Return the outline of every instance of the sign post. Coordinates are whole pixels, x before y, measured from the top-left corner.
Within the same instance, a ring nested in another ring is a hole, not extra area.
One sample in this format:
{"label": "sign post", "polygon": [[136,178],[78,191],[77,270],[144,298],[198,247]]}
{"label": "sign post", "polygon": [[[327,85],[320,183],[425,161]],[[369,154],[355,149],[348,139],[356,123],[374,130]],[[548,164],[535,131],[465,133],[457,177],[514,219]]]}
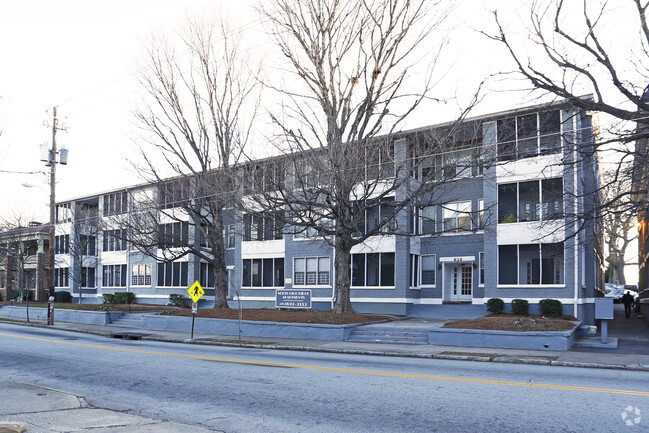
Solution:
{"label": "sign post", "polygon": [[193,302],[192,307],[192,320],[191,339],[193,339],[195,318],[198,308],[198,300],[204,295],[204,291],[201,286],[198,280],[193,283],[193,285],[189,287],[187,291]]}

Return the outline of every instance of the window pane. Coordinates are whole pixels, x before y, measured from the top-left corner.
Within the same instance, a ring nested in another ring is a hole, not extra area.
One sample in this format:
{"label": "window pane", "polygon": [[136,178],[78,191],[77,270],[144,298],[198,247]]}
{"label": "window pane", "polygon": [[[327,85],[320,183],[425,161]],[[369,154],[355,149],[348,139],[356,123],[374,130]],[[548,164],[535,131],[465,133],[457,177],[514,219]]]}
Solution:
{"label": "window pane", "polygon": [[274,287],[284,287],[284,258],[276,258],[274,262]]}
{"label": "window pane", "polygon": [[366,276],[366,286],[379,286],[379,254],[375,253],[366,255],[366,265],[367,269]]}
{"label": "window pane", "polygon": [[174,262],[173,264],[172,262],[173,270],[173,274],[172,285],[175,286],[179,286],[180,284],[180,262]]}
{"label": "window pane", "polygon": [[251,260],[249,259],[243,259],[242,262],[242,270],[243,274],[242,279],[242,286],[246,287],[250,287],[251,285]]}
{"label": "window pane", "polygon": [[560,153],[561,149],[560,122],[560,111],[558,110],[539,114],[540,144],[540,154],[551,154]]}
{"label": "window pane", "polygon": [[252,286],[256,287],[260,287],[262,282],[261,270],[262,260],[260,259],[253,259],[252,262]]}
{"label": "window pane", "polygon": [[564,243],[556,243],[554,244],[541,244],[542,258],[542,284],[564,284]]}
{"label": "window pane", "polygon": [[537,115],[535,114],[525,116],[517,117],[518,139],[518,157],[521,158],[539,155],[538,154],[538,149],[537,136],[538,132],[537,127]]}
{"label": "window pane", "polygon": [[421,234],[428,234],[435,233],[436,210],[435,206],[426,206],[421,208]]}
{"label": "window pane", "polygon": [[497,123],[498,158],[499,161],[503,161],[516,159],[516,145],[515,138],[516,140],[515,119],[511,119],[499,120]]}
{"label": "window pane", "polygon": [[533,244],[531,245],[519,245],[519,252],[520,261],[519,265],[519,284],[540,284],[540,256],[539,245]]}
{"label": "window pane", "polygon": [[275,261],[271,258],[272,259],[263,259],[263,284],[261,284],[265,287],[272,287],[273,285],[273,261]]}
{"label": "window pane", "polygon": [[499,245],[499,277],[498,284],[518,284],[517,275],[517,267],[518,263],[517,252],[517,245]]}
{"label": "window pane", "polygon": [[294,285],[301,285],[305,284],[305,259],[302,258],[294,260]]}
{"label": "window pane", "polygon": [[435,264],[435,255],[427,255],[421,256],[421,260],[422,276],[421,281],[422,285],[435,285],[435,271],[436,273]]}
{"label": "window pane", "polygon": [[380,286],[394,286],[394,268],[395,260],[394,253],[381,253],[381,275]]}
{"label": "window pane", "polygon": [[188,284],[188,262],[181,262],[181,278],[180,285],[185,288]]}
{"label": "window pane", "polygon": [[351,286],[365,286],[365,254],[352,254],[352,279]]}
{"label": "window pane", "polygon": [[485,280],[485,271],[484,256],[484,252],[480,252],[479,255],[480,268],[479,279],[479,284],[483,285]]}
{"label": "window pane", "polygon": [[379,222],[379,206],[371,206],[366,211],[366,220],[367,232],[374,230],[378,226]]}
{"label": "window pane", "polygon": [[539,181],[532,181],[530,182],[521,182],[519,185],[519,212],[518,217],[520,222],[527,221],[538,221],[539,219],[540,202],[539,187]]}
{"label": "window pane", "polygon": [[318,260],[318,285],[330,285],[330,275],[329,268],[330,270],[329,262],[330,264],[329,257],[319,257]]}
{"label": "window pane", "polygon": [[502,184],[498,186],[498,219],[499,223],[508,223],[517,222],[517,184],[513,183],[514,184]]}
{"label": "window pane", "polygon": [[314,257],[306,259],[306,284],[317,284],[317,273],[318,259]]}
{"label": "window pane", "polygon": [[543,213],[542,218],[545,220],[561,218],[563,211],[563,185],[562,178],[557,178],[555,179],[550,179],[542,180],[542,211]]}

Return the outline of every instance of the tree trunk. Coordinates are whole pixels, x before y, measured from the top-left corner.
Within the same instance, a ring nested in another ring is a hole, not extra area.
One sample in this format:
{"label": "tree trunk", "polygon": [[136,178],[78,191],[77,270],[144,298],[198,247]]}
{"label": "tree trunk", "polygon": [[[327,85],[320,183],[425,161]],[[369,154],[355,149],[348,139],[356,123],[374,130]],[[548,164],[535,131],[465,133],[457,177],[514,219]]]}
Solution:
{"label": "tree trunk", "polygon": [[334,313],[353,313],[354,310],[352,306],[350,293],[351,289],[350,273],[349,271],[350,267],[351,249],[352,244],[350,235],[337,235],[335,243],[335,263],[336,275],[335,282],[336,298],[333,309]]}
{"label": "tree trunk", "polygon": [[213,267],[215,298],[214,308],[229,308],[227,300],[227,287],[228,283],[227,278],[227,271],[224,259],[221,255],[220,259],[216,256],[212,263]]}

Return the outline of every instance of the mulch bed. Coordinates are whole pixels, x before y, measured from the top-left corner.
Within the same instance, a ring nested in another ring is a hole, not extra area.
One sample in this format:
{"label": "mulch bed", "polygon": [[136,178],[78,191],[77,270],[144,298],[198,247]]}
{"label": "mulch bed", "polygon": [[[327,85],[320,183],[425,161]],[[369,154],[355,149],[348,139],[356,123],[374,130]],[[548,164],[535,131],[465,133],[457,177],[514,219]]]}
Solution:
{"label": "mulch bed", "polygon": [[476,319],[469,319],[450,322],[444,325],[445,328],[462,329],[490,330],[513,331],[517,332],[544,331],[565,331],[572,330],[576,325],[570,321],[575,319],[571,317],[560,318],[556,317],[532,316],[523,316],[507,314],[498,314],[496,315],[491,315]]}
{"label": "mulch bed", "polygon": [[[395,316],[352,313],[338,314],[326,311],[286,310],[264,309],[242,309],[242,319],[254,321],[286,322],[303,323],[328,324],[344,324],[363,323],[394,319]],[[239,309],[211,309],[199,309],[196,317],[231,319],[238,319]],[[192,316],[191,309],[175,309],[164,313],[166,314],[184,316]]]}

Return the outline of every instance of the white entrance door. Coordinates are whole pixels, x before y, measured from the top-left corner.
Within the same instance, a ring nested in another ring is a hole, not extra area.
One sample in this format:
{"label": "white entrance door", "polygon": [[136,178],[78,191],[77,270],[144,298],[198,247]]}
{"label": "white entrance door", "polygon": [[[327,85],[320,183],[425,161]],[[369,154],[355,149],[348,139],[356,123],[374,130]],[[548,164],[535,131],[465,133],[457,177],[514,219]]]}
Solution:
{"label": "white entrance door", "polygon": [[471,265],[456,265],[451,267],[450,283],[451,295],[451,301],[472,301],[472,296],[473,274],[473,269]]}

